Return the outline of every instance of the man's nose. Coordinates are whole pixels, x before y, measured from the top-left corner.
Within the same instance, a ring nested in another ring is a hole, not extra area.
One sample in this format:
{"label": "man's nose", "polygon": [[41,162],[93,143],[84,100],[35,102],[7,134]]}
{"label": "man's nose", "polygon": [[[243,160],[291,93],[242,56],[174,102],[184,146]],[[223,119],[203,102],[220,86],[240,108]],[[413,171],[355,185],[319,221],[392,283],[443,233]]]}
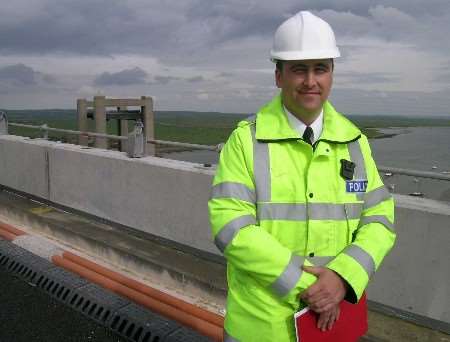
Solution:
{"label": "man's nose", "polygon": [[315,75],[313,70],[308,70],[308,72],[306,74],[304,82],[305,86],[309,87],[310,88],[316,85],[316,80]]}

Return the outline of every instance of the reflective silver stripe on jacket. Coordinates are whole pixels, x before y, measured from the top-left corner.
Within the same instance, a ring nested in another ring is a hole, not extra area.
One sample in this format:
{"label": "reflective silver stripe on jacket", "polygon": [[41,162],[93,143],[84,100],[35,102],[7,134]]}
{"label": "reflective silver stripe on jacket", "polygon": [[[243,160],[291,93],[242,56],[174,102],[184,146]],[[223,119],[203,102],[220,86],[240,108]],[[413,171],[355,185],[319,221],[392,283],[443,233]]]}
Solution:
{"label": "reflective silver stripe on jacket", "polygon": [[362,209],[362,204],[358,203],[332,204],[333,203],[308,203],[308,216],[310,220],[337,220],[356,219],[360,217]]}
{"label": "reflective silver stripe on jacket", "polygon": [[240,216],[232,220],[225,225],[219,232],[216,236],[214,242],[218,249],[223,253],[225,249],[240,229],[249,225],[256,224],[255,216],[250,215],[246,215],[244,216]]}
{"label": "reflective silver stripe on jacket", "polygon": [[223,339],[224,337],[224,342],[238,342],[240,341],[236,339],[231,336],[227,333],[225,329],[224,330],[224,334]]}
{"label": "reflective silver stripe on jacket", "polygon": [[257,212],[258,220],[285,220],[294,221],[319,220],[336,220],[359,219],[362,211],[363,203],[347,203],[343,204],[321,203],[258,203],[258,210]]}
{"label": "reflective silver stripe on jacket", "polygon": [[317,256],[313,257],[307,257],[307,260],[313,264],[315,266],[325,266],[335,258],[335,256]]}
{"label": "reflective silver stripe on jacket", "polygon": [[257,212],[258,220],[286,220],[305,221],[307,218],[307,208],[306,204],[286,203],[258,203],[257,208]]}
{"label": "reflective silver stripe on jacket", "polygon": [[211,199],[220,198],[232,198],[252,203],[255,203],[256,199],[255,192],[242,183],[232,182],[223,182],[213,186],[212,190]]}
{"label": "reflective silver stripe on jacket", "polygon": [[358,262],[367,273],[368,277],[370,278],[375,271],[375,263],[371,255],[365,251],[360,247],[354,244],[350,244],[343,252],[343,253],[348,255]]}
{"label": "reflective silver stripe on jacket", "polygon": [[305,261],[302,257],[293,254],[288,264],[282,274],[278,278],[271,286],[275,293],[282,297],[286,295],[293,289],[300,278],[302,271],[301,267]]}
{"label": "reflective silver stripe on jacket", "polygon": [[251,131],[253,143],[253,168],[255,185],[256,197],[256,202],[269,202],[271,199],[271,188],[270,165],[268,145],[267,143],[257,141],[256,136],[256,125],[251,125]]}
{"label": "reflective silver stripe on jacket", "polygon": [[375,189],[365,193],[364,200],[364,209],[367,209],[375,206],[382,202],[391,198],[392,196],[389,191],[388,191],[384,185],[381,186]]}
{"label": "reflective silver stripe on jacket", "polygon": [[364,225],[371,223],[379,223],[385,226],[385,227],[393,232],[395,232],[395,228],[393,223],[391,223],[387,217],[383,215],[373,215],[371,216],[363,216],[360,221],[358,227],[359,228]]}
{"label": "reflective silver stripe on jacket", "polygon": [[[366,172],[364,159],[360,145],[359,139],[348,144],[348,149],[351,161],[356,164],[355,165],[354,175],[353,180],[367,180],[367,176]],[[362,201],[364,198],[364,193],[356,193],[357,199]]]}

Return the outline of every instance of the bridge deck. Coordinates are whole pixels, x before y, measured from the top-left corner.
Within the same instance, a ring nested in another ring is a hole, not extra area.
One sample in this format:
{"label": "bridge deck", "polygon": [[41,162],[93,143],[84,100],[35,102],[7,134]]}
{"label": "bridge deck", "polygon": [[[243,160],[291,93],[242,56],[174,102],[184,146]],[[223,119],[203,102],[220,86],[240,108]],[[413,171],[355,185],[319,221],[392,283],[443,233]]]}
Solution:
{"label": "bridge deck", "polygon": [[[85,251],[90,256],[97,256],[99,260],[108,261],[121,270],[131,270],[135,275],[139,273],[144,278],[157,278],[156,284],[162,286],[167,285],[169,290],[183,298],[219,313],[224,304],[225,286],[225,266],[221,260],[208,255],[180,249],[165,242],[128,230],[57,209],[16,195],[5,191],[0,191],[0,216],[8,216],[12,221],[27,223],[33,234],[41,234],[67,244],[76,249]],[[79,324],[80,329],[69,330],[79,325],[70,323],[86,319],[74,313],[73,321],[70,315],[62,314],[56,315],[57,310],[70,310],[55,302],[24,282],[13,278],[2,272],[0,276],[2,286],[17,292],[11,293],[6,292],[0,297],[0,301],[13,306],[11,298],[20,298],[24,300],[17,309],[0,309],[0,315],[10,312],[14,312],[7,321],[12,321],[11,326],[1,333],[10,335],[0,335],[0,340],[10,340],[9,336],[20,332],[21,327],[27,326],[23,340],[31,340],[32,326],[39,325],[42,319],[44,325],[36,330],[35,334],[43,334],[45,330],[57,330],[54,325],[60,326],[60,323],[53,323],[53,315],[64,318],[69,324],[67,332],[61,322],[61,331],[52,331],[56,338],[42,338],[43,341],[59,340],[59,336],[67,336],[73,334],[78,337],[72,341],[104,341],[123,341],[96,324],[83,322]],[[369,336],[362,341],[400,341],[411,340],[411,336],[417,337],[416,341],[450,341],[449,336],[438,332],[374,312],[369,312]],[[25,312],[31,300],[33,309]],[[45,308],[59,307],[46,313]],[[30,318],[25,314],[31,314],[37,317]]]}

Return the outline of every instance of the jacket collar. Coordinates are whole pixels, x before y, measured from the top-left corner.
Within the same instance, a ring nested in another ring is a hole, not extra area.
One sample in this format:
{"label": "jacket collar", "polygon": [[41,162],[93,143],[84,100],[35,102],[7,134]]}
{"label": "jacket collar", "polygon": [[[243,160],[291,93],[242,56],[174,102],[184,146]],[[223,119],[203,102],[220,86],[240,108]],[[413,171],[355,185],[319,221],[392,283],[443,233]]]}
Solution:
{"label": "jacket collar", "polygon": [[[260,109],[256,117],[256,139],[261,140],[275,140],[300,139],[299,133],[291,128],[290,124],[284,111],[280,93],[267,104]],[[323,129],[320,140],[342,143],[358,139],[362,132],[350,121],[341,114],[336,111],[330,103],[326,101],[323,107],[324,116]]]}

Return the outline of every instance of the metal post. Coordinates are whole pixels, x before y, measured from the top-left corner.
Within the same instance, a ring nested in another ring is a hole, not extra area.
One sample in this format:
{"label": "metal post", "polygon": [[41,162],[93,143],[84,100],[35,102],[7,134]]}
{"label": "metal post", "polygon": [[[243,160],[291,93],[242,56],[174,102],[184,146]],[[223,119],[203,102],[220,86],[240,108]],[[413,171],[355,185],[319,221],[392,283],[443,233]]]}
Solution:
{"label": "metal post", "polygon": [[[87,107],[86,100],[84,99],[78,99],[77,102],[77,110],[78,126],[78,130],[81,131],[85,132],[88,130],[87,111]],[[86,146],[88,146],[88,137],[83,135],[79,135],[78,140],[79,145]]]}
{"label": "metal post", "polygon": [[134,131],[128,135],[128,156],[132,158],[139,158],[144,156],[144,142],[143,125],[142,120],[138,119],[135,124]]}
{"label": "metal post", "polygon": [[[126,120],[118,120],[118,124],[119,134],[121,136],[128,136],[128,120],[124,119]],[[127,140],[121,140],[120,143],[120,148],[119,150],[123,152],[128,150],[127,145]],[[125,106],[121,107],[118,107],[118,111],[127,111],[127,107]]]}
{"label": "metal post", "polygon": [[[153,104],[153,100],[151,97],[141,96],[141,100],[144,102],[141,108],[143,117],[144,131],[145,141],[151,140],[155,139],[154,128],[154,119]],[[146,142],[145,147],[145,155],[155,155],[155,146]]]}
{"label": "metal post", "polygon": [[43,124],[41,127],[41,131],[43,132],[43,138],[46,140],[48,140],[48,126],[47,124]]}
{"label": "metal post", "polygon": [[0,135],[8,135],[8,121],[6,113],[2,111],[0,111]]}
{"label": "metal post", "polygon": [[[105,96],[95,96],[94,99],[95,121],[96,132],[99,133],[106,134],[107,130],[106,119],[106,113],[105,104],[106,100]],[[95,137],[95,147],[100,148],[107,149],[107,139],[98,137]]]}

